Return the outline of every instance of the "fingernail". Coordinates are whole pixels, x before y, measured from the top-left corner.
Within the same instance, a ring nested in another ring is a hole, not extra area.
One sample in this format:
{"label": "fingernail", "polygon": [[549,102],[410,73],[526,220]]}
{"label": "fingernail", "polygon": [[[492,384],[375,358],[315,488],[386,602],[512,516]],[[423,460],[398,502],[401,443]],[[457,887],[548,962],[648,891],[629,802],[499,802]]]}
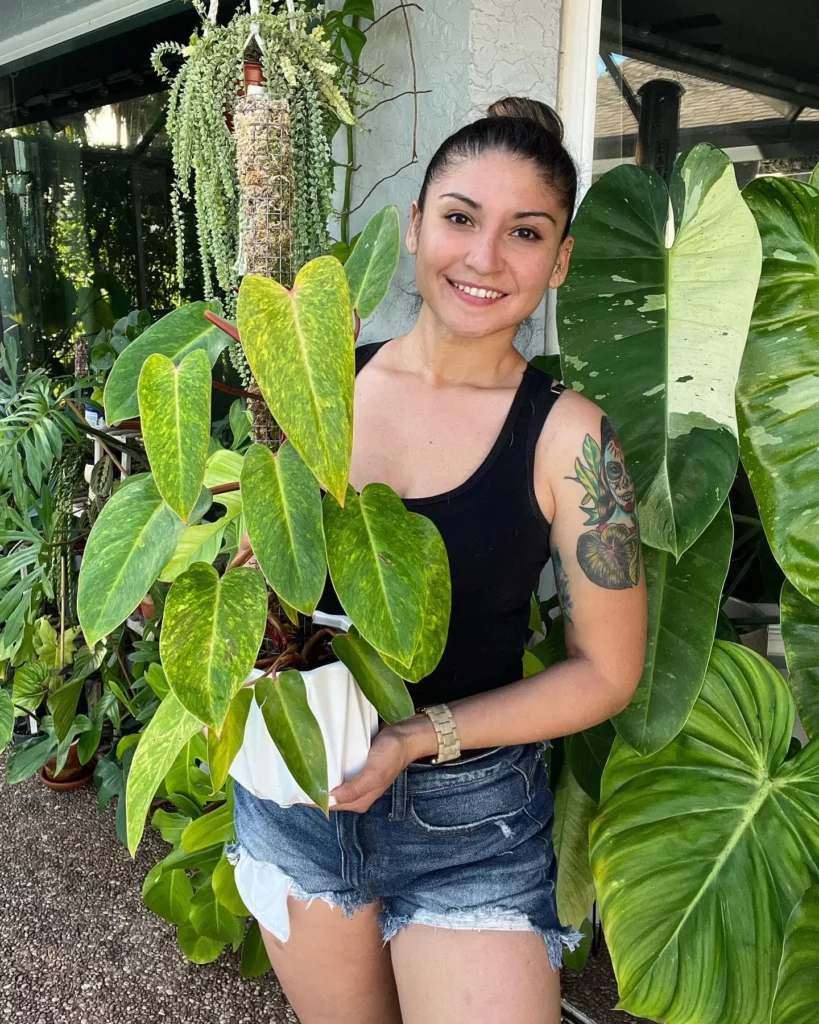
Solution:
{"label": "fingernail", "polygon": [[337,802],[336,798],[330,794],[328,803],[330,807],[336,806]]}

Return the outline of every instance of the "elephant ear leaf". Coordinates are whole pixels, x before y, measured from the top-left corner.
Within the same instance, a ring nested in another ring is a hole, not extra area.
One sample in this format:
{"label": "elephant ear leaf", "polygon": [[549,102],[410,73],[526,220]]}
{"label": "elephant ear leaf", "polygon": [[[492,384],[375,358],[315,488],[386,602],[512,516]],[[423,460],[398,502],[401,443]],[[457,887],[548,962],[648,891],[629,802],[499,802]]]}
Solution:
{"label": "elephant ear leaf", "polygon": [[785,930],[785,939],[770,1024],[813,1024],[816,1018],[817,998],[817,980],[819,976],[819,885],[815,885],[804,893],[792,912]]}
{"label": "elephant ear leaf", "polygon": [[[758,230],[736,184],[733,167],[725,154],[703,143],[678,159],[669,189],[659,176],[639,166],[621,166],[602,176],[587,193],[573,223],[574,248],[571,274],[557,296],[563,382],[602,404],[622,441],[640,502],[641,533],[646,544],[680,557],[699,537],[723,505],[735,476],[738,448],[734,392],[760,272],[761,252]],[[666,243],[670,204],[674,211],[675,236],[669,249]]]}

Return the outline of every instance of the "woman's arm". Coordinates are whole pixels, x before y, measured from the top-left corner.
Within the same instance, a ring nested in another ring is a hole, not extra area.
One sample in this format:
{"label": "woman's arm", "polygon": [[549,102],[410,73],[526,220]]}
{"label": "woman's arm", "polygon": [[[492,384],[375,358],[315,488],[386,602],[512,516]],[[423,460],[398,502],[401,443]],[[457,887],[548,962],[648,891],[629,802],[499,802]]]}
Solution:
{"label": "woman's arm", "polygon": [[[599,407],[570,391],[562,396],[550,416],[538,445],[535,470],[537,498],[552,527],[550,536],[558,593],[566,628],[568,660],[532,676],[488,692],[450,703],[464,749],[523,743],[569,735],[602,722],[627,706],[639,681],[646,651],[647,601],[636,516],[636,497],[617,437]],[[340,808],[364,811],[385,787],[383,780],[401,760],[399,770],[416,758],[437,753],[437,737],[427,715],[418,715],[381,731],[364,771],[334,792]]]}

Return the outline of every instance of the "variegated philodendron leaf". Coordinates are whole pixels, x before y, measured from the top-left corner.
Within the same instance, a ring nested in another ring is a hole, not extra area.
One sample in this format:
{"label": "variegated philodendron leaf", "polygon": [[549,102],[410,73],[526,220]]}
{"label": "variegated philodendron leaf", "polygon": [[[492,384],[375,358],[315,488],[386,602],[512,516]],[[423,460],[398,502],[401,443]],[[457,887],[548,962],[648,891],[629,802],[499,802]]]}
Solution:
{"label": "variegated philodendron leaf", "polygon": [[750,183],[742,193],[758,223],[765,258],[737,390],[741,456],[759,508],[760,517],[773,553],[792,585],[809,599],[819,604],[819,512],[817,492],[819,477],[819,290],[819,187],[791,179],[762,177]]}
{"label": "variegated philodendron leaf", "polygon": [[332,642],[333,650],[353,676],[364,695],[375,708],[381,718],[390,724],[414,715],[413,702],[400,675],[390,668],[375,649],[352,627],[349,633],[336,636]]}
{"label": "variegated philodendron leaf", "polygon": [[321,493],[317,481],[291,444],[286,441],[275,455],[264,445],[253,445],[246,451],[241,477],[241,484],[246,527],[251,545],[260,567],[274,591],[290,606],[307,615],[312,614],[322,594],[327,572],[322,517]]}
{"label": "variegated philodendron leaf", "polygon": [[168,505],[186,522],[198,499],[204,479],[210,433],[211,391],[211,371],[207,353],[198,349],[188,353],[178,365],[162,353],[154,353],[147,358],[140,373],[138,388],[142,434],[156,485]]}
{"label": "variegated philodendron leaf", "polygon": [[[738,450],[734,392],[760,271],[761,255],[758,231],[737,188],[732,164],[725,154],[702,143],[679,159],[668,190],[660,176],[640,166],[621,166],[599,178],[586,195],[573,224],[574,248],[571,274],[557,296],[563,382],[602,405],[623,443],[640,502],[640,530],[644,543],[678,557],[694,543],[722,507],[734,479]],[[670,201],[673,209],[673,243],[666,247]]]}
{"label": "variegated philodendron leaf", "polygon": [[87,643],[90,647],[122,623],[141,601],[174,551],[186,525],[164,501],[150,475],[123,484],[103,508],[92,529],[85,548],[78,584],[77,611]]}
{"label": "variegated philodendron leaf", "polygon": [[267,613],[267,596],[263,577],[256,568],[242,567],[230,570],[220,578],[214,567],[198,561],[175,580],[167,596],[160,640],[160,656],[170,687],[182,705],[210,728],[220,731],[233,696],[252,669],[262,641]]}
{"label": "variegated philodendron leaf", "polygon": [[342,503],[345,497],[352,447],[352,422],[354,379],[354,342],[349,290],[344,268],[335,257],[323,256],[308,263],[299,271],[291,291],[275,281],[251,274],[244,277],[238,299],[238,323],[243,349],[270,411],[318,481]]}
{"label": "variegated philodendron leaf", "polygon": [[224,312],[217,299],[204,302],[195,302],[179,307],[150,326],[119,355],[106,381],[104,395],[106,422],[110,424],[139,415],[138,394],[138,383],[143,363],[152,353],[161,353],[178,363],[190,352],[196,349],[205,350],[211,368],[230,340],[229,336],[205,318],[204,314],[207,310],[220,315]]}
{"label": "variegated philodendron leaf", "polygon": [[371,483],[364,487],[360,496],[349,486],[343,509],[330,493],[323,500],[325,538],[331,579],[342,606],[363,637],[381,653],[409,667],[422,633],[426,595],[424,555],[417,539],[417,528],[398,496],[384,483]]}

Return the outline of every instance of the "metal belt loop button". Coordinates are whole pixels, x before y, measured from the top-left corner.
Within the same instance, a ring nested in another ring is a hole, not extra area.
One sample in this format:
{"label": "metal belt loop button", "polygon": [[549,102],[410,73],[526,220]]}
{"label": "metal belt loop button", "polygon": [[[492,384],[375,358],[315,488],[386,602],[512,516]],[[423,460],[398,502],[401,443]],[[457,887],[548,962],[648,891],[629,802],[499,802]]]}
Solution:
{"label": "metal belt loop button", "polygon": [[405,768],[395,779],[392,786],[392,803],[389,818],[390,821],[404,821],[406,816],[407,794],[407,772]]}

